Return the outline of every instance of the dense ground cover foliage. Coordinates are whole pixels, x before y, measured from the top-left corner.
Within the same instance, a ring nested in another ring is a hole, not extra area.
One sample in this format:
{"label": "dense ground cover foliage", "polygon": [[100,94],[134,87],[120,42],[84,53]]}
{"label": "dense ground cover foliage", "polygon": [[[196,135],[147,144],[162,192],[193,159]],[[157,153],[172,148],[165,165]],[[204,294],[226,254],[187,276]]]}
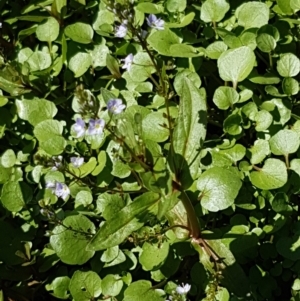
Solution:
{"label": "dense ground cover foliage", "polygon": [[191,0],[142,1],[134,0],[37,0],[1,1],[0,56],[0,280],[0,300],[55,300],[194,301],[279,300],[300,300],[300,224],[299,217],[300,165],[299,54],[300,0],[255,1]]}

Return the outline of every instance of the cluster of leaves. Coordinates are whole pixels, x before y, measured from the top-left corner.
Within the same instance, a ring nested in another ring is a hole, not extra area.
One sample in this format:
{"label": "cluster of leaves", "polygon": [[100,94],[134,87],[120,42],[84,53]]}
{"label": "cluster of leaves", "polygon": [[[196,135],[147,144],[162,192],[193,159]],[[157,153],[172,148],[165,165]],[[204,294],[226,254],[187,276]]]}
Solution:
{"label": "cluster of leaves", "polygon": [[144,1],[140,0],[24,0],[20,1],[0,1],[1,20],[0,37],[0,245],[0,300],[76,300],[173,301],[300,300],[300,225],[299,221],[300,165],[300,123],[299,96],[300,61],[299,0],[247,1],[206,0],[201,2],[189,0]]}

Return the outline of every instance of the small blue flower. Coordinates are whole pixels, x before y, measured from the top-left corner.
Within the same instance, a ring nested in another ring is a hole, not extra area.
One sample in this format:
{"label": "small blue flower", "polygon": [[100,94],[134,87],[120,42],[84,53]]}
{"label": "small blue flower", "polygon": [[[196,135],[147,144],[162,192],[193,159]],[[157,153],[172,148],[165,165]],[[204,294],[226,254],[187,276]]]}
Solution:
{"label": "small blue flower", "polygon": [[93,135],[102,134],[105,126],[105,121],[103,119],[99,119],[93,120],[95,119],[90,119],[89,123],[88,132],[89,135]]}
{"label": "small blue flower", "polygon": [[77,118],[76,121],[76,122],[73,126],[73,128],[76,134],[76,138],[80,138],[84,136],[85,134],[86,129],[85,128],[85,123],[81,118]]}
{"label": "small blue flower", "polygon": [[70,194],[70,190],[66,184],[58,182],[47,182],[46,184],[46,188],[50,189],[54,195],[55,194],[57,197],[61,197],[64,201]]}
{"label": "small blue flower", "polygon": [[158,30],[163,30],[164,28],[164,21],[162,19],[158,18],[153,14],[150,14],[148,18],[146,18],[148,26],[154,28]]}
{"label": "small blue flower", "polygon": [[123,61],[124,63],[122,67],[122,69],[127,69],[125,70],[129,71],[133,62],[133,58],[134,58],[133,54],[128,54],[130,55],[127,55],[125,59],[121,59],[122,63]]}
{"label": "small blue flower", "polygon": [[112,99],[108,101],[107,105],[107,109],[108,109],[110,113],[114,114],[118,114],[122,113],[126,106],[123,104],[121,99]]}
{"label": "small blue flower", "polygon": [[123,22],[120,26],[117,26],[115,32],[115,36],[119,38],[124,38],[126,36],[127,32],[127,24]]}
{"label": "small blue flower", "polygon": [[84,158],[80,157],[71,157],[70,160],[74,167],[78,168],[82,166],[84,162]]}

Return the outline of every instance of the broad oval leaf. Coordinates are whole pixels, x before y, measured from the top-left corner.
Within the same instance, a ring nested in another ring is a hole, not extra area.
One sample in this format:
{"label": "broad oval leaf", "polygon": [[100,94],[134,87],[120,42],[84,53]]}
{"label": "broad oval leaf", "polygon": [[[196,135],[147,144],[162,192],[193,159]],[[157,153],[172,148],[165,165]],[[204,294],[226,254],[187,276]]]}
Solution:
{"label": "broad oval leaf", "polygon": [[63,225],[57,225],[54,229],[50,238],[50,242],[52,247],[61,261],[67,264],[74,265],[80,265],[86,263],[94,255],[94,251],[86,250],[86,247],[89,242],[90,238],[89,236],[95,232],[95,227],[93,223],[86,217],[81,215],[67,216],[62,222]]}
{"label": "broad oval leaf", "polygon": [[213,101],[219,109],[226,110],[230,107],[233,107],[233,104],[237,103],[239,100],[239,95],[237,91],[231,87],[221,86],[216,89],[214,94],[213,97]]}
{"label": "broad oval leaf", "polygon": [[277,62],[277,70],[279,74],[283,77],[293,77],[297,75],[300,71],[300,62],[299,58],[295,55],[291,53],[288,53],[281,55],[280,59]]}
{"label": "broad oval leaf", "polygon": [[197,181],[197,189],[200,190],[201,205],[206,209],[213,212],[216,212],[227,208],[233,204],[235,199],[237,196],[242,184],[240,178],[233,172],[228,169],[223,168],[219,167],[213,167],[202,173]]}
{"label": "broad oval leaf", "polygon": [[235,14],[236,14],[238,20],[238,24],[243,27],[246,28],[253,28],[251,27],[259,28],[266,24],[268,24],[269,16],[269,7],[264,3],[256,1],[252,1],[243,4],[237,9]]}
{"label": "broad oval leaf", "polygon": [[99,297],[102,291],[101,286],[101,279],[97,273],[93,271],[83,271],[77,270],[73,275],[70,281],[69,288],[74,301],[87,301],[94,300]]}
{"label": "broad oval leaf", "polygon": [[282,129],[284,130],[281,130],[277,133],[269,140],[271,152],[275,155],[282,155],[287,156],[288,154],[295,153],[298,149],[300,144],[300,140],[298,135],[295,131],[287,129]]}
{"label": "broad oval leaf", "polygon": [[55,18],[51,17],[48,17],[45,22],[44,22],[37,26],[36,33],[37,37],[40,41],[51,42],[56,40],[59,34],[59,24]]}
{"label": "broad oval leaf", "polygon": [[233,82],[234,86],[239,82],[244,80],[249,75],[253,68],[255,63],[255,57],[254,53],[248,46],[243,46],[238,48],[225,51],[218,59],[218,66],[220,77],[225,81],[229,81]]}
{"label": "broad oval leaf", "polygon": [[92,58],[90,54],[82,52],[79,52],[70,58],[68,65],[69,65],[69,69],[74,73],[74,75],[76,78],[82,76],[89,68],[92,64]]}
{"label": "broad oval leaf", "polygon": [[92,27],[88,24],[80,22],[76,22],[75,24],[68,25],[65,29],[65,34],[74,41],[80,43],[84,44],[88,44],[92,42],[94,32]]}
{"label": "broad oval leaf", "polygon": [[201,8],[201,14],[200,16],[201,20],[207,23],[214,22],[218,22],[222,20],[229,9],[230,7],[226,0],[208,0],[203,3],[203,4]]}
{"label": "broad oval leaf", "polygon": [[278,188],[282,187],[287,181],[288,176],[287,175],[287,169],[285,163],[278,159],[270,158],[265,161],[264,167],[257,171],[252,171],[250,174],[250,179],[252,184],[258,188],[265,190],[277,189]]}

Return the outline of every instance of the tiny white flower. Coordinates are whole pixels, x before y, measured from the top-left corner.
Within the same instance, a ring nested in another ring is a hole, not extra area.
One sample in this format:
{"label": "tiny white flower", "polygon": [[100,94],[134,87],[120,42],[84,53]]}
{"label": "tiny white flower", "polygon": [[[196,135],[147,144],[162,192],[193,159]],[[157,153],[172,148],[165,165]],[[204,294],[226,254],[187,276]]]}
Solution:
{"label": "tiny white flower", "polygon": [[62,167],[62,162],[63,158],[62,156],[58,156],[56,157],[52,157],[54,165],[51,170],[53,171],[57,171],[58,170]]}
{"label": "tiny white flower", "polygon": [[78,168],[82,166],[84,162],[84,158],[80,157],[71,157],[70,160],[74,167]]}
{"label": "tiny white flower", "polygon": [[2,22],[0,22],[0,28],[2,28]]}
{"label": "tiny white flower", "polygon": [[146,18],[148,26],[154,28],[158,30],[163,30],[164,28],[164,21],[162,19],[158,18],[153,14],[150,14],[148,18]]}
{"label": "tiny white flower", "polygon": [[125,59],[121,59],[122,63],[123,61],[124,63],[122,67],[122,69],[127,69],[125,70],[129,71],[133,62],[133,58],[134,58],[133,54],[128,54],[130,55],[127,55]]}
{"label": "tiny white flower", "polygon": [[127,27],[126,22],[123,22],[121,25],[116,27],[115,36],[120,38],[124,38],[126,36],[127,32]]}
{"label": "tiny white flower", "polygon": [[112,99],[108,101],[107,105],[107,109],[108,109],[110,113],[114,114],[118,114],[122,113],[126,106],[123,104],[121,99]]}
{"label": "tiny white flower", "polygon": [[181,295],[186,294],[190,291],[191,287],[191,285],[189,284],[182,284],[182,286],[178,286],[176,289],[176,292]]}

